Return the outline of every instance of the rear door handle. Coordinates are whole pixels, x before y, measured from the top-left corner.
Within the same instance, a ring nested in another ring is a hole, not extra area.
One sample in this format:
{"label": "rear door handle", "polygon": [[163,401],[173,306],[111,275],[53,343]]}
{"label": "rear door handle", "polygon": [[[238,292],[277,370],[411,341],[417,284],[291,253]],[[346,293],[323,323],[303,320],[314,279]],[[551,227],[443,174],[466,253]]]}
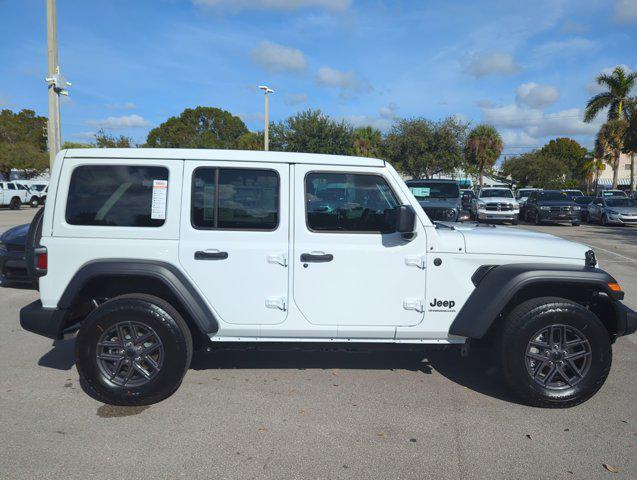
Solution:
{"label": "rear door handle", "polygon": [[301,262],[308,263],[321,263],[330,262],[334,259],[332,254],[316,253],[303,253],[300,258]]}
{"label": "rear door handle", "polygon": [[194,255],[195,260],[224,260],[228,258],[228,253],[216,250],[207,250],[203,251],[196,251]]}

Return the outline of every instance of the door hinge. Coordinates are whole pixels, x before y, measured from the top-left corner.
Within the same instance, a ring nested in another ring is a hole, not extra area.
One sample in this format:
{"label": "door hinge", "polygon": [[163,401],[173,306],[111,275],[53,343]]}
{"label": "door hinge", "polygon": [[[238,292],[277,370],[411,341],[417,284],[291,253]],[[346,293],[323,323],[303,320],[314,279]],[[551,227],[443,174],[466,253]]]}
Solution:
{"label": "door hinge", "polygon": [[406,310],[411,310],[416,311],[421,313],[424,312],[424,304],[422,299],[414,298],[408,298],[410,299],[405,299],[403,302],[403,308]]}
{"label": "door hinge", "polygon": [[281,253],[277,254],[267,255],[267,262],[270,263],[274,264],[278,264],[284,267],[287,267],[287,257],[285,253]]}
{"label": "door hinge", "polygon": [[411,255],[405,257],[405,264],[408,266],[415,266],[421,269],[425,269],[426,267],[426,256],[424,255]]}
{"label": "door hinge", "polygon": [[267,297],[265,303],[266,307],[268,308],[275,309],[279,309],[285,312],[287,308],[286,303],[286,298],[284,297]]}

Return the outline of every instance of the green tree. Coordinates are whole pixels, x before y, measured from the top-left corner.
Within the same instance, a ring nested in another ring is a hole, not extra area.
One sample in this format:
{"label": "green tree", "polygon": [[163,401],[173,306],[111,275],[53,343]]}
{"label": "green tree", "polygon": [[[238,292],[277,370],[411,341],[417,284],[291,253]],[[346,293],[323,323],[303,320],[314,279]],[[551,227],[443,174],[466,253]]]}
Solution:
{"label": "green tree", "polygon": [[27,178],[37,175],[48,168],[49,164],[47,150],[46,133],[47,117],[37,116],[34,111],[25,109],[17,113],[7,109],[0,111],[0,173],[8,180],[12,169],[23,170]]}
{"label": "green tree", "polygon": [[284,121],[271,125],[270,130],[271,135],[270,142],[270,149],[275,150],[293,152],[299,152],[345,155],[351,154],[353,149],[353,129],[349,124],[343,121],[337,122],[318,110],[306,110],[288,118]]}
{"label": "green tree", "polygon": [[452,173],[458,168],[463,166],[463,146],[468,125],[452,116],[444,120],[436,122],[422,118],[406,119],[398,120],[391,129],[385,140],[385,155],[395,164],[396,168],[414,178],[431,177],[440,173]]}
{"label": "green tree", "polygon": [[495,127],[487,124],[482,124],[477,126],[469,132],[466,143],[465,152],[467,162],[476,169],[479,179],[479,185],[483,186],[483,178],[485,170],[488,171],[493,167],[500,156],[504,145],[500,135]]}
{"label": "green tree", "polygon": [[249,132],[244,134],[237,139],[237,143],[236,147],[240,150],[264,150],[264,136],[263,132]]}
{"label": "green tree", "polygon": [[539,188],[549,188],[549,189],[570,187],[569,176],[570,172],[567,164],[557,156],[547,154],[540,149],[505,159],[501,169],[501,175],[510,176],[515,183],[521,186],[533,186]]}
{"label": "green tree", "polygon": [[601,111],[608,107],[608,120],[625,118],[626,113],[624,107],[627,100],[632,89],[637,83],[637,72],[627,73],[621,66],[617,66],[611,74],[600,74],[597,78],[598,84],[607,88],[607,90],[596,95],[589,99],[585,109],[584,118],[584,122],[591,122],[598,114]]}
{"label": "green tree", "polygon": [[62,144],[62,149],[73,149],[86,148],[90,148],[93,146],[90,144],[78,142],[66,141]]}
{"label": "green tree", "polygon": [[383,141],[381,131],[368,125],[367,127],[356,128],[353,133],[354,140],[353,143],[353,154],[357,156],[366,157],[380,157],[382,154]]}
{"label": "green tree", "polygon": [[149,132],[147,139],[147,146],[151,147],[174,148],[216,148],[227,149],[236,148],[238,138],[247,133],[248,129],[241,119],[227,111],[217,108],[200,106],[194,109],[185,109],[179,116],[171,117],[166,121]]}
{"label": "green tree", "polygon": [[586,182],[586,177],[587,173],[586,164],[588,157],[588,151],[577,142],[569,138],[558,138],[550,141],[540,150],[544,155],[551,156],[565,163],[568,171],[566,174],[568,180],[572,180],[581,188]]}
{"label": "green tree", "polygon": [[630,155],[631,161],[631,179],[630,183],[631,187],[631,192],[635,191],[635,185],[636,181],[635,174],[635,156],[637,153],[637,98],[633,97],[627,105],[628,129],[627,127],[625,142],[625,151]]}
{"label": "green tree", "polygon": [[611,167],[613,171],[612,189],[616,189],[618,184],[618,180],[619,162],[621,154],[625,147],[626,137],[626,133],[628,130],[628,123],[624,118],[607,121],[600,129],[596,138],[596,154],[605,160]]}
{"label": "green tree", "polygon": [[134,141],[131,137],[127,137],[123,135],[116,137],[111,134],[107,133],[101,128],[94,136],[95,140],[94,143],[96,147],[101,148],[130,148],[135,147]]}

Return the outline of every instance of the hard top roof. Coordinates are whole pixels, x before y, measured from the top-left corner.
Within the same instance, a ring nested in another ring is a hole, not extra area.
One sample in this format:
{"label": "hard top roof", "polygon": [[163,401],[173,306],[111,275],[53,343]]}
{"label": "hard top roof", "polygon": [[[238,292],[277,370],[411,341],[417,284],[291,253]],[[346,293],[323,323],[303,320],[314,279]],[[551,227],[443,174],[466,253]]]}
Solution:
{"label": "hard top roof", "polygon": [[357,166],[384,167],[385,161],[374,158],[335,155],[265,151],[222,150],[210,149],[121,148],[83,148],[81,149],[70,149],[60,152],[66,158],[125,159],[152,159],[165,160],[230,161],[253,162],[288,163]]}
{"label": "hard top roof", "polygon": [[412,184],[421,182],[434,183],[451,183],[456,184],[460,183],[456,180],[446,179],[411,179],[406,181],[407,184]]}

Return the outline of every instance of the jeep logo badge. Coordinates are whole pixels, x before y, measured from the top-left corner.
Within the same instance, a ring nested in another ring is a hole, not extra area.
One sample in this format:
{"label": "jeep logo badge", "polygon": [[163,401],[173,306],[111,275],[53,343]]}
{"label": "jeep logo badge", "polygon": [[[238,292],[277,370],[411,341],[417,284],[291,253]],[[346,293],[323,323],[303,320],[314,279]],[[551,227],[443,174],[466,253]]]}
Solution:
{"label": "jeep logo badge", "polygon": [[434,298],[432,302],[429,305],[432,307],[453,309],[455,305],[455,301],[451,300],[439,300],[435,298]]}

